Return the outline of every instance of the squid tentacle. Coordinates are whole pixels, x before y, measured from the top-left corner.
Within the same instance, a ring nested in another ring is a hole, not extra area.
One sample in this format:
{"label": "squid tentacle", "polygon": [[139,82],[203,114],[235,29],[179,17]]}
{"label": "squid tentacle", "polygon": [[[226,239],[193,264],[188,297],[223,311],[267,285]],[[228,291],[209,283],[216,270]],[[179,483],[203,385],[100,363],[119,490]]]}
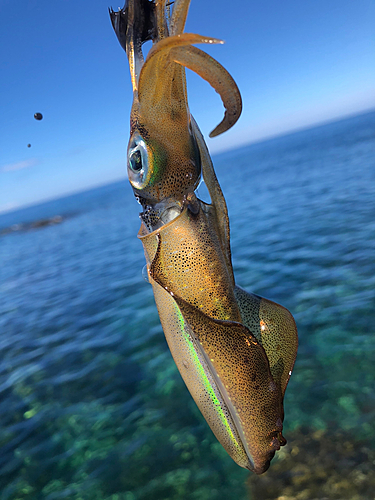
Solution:
{"label": "squid tentacle", "polygon": [[173,10],[170,23],[170,35],[177,35],[182,33],[184,29],[186,22],[188,11],[190,4],[190,0],[174,0]]}

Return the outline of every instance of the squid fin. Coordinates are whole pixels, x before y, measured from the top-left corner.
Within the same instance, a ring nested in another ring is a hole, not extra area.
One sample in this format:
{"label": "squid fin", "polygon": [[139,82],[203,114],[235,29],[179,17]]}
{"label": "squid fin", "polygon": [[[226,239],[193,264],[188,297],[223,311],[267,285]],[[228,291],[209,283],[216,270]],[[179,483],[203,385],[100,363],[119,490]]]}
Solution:
{"label": "squid fin", "polygon": [[197,141],[201,159],[202,172],[203,178],[209,192],[212,204],[209,207],[216,222],[221,246],[226,262],[227,268],[231,278],[232,284],[234,287],[234,277],[231,259],[230,234],[230,229],[228,213],[226,202],[215,172],[210,155],[202,134],[194,118],[191,117],[192,128]]}
{"label": "squid fin", "polygon": [[241,315],[243,323],[250,329],[257,339],[259,343],[263,346],[268,358],[272,375],[275,381],[281,389],[283,396],[291,375],[296,357],[298,345],[298,338],[296,325],[293,317],[287,309],[280,305],[267,299],[261,297],[247,292],[236,285],[234,292]]}

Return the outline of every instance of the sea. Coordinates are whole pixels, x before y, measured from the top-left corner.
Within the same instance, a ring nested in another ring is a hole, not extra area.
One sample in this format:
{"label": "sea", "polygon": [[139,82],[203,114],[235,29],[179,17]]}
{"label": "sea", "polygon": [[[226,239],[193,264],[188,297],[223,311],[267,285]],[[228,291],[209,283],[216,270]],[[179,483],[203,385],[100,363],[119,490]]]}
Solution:
{"label": "sea", "polygon": [[259,477],[237,466],[220,446],[192,400],[171,358],[156,310],[151,287],[141,276],[145,262],[141,243],[137,238],[139,208],[127,180],[20,210],[0,215],[0,500],[102,500],[341,499],[375,499],[375,111],[221,153],[212,158],[228,204],[231,229],[232,256],[236,281],[241,287],[282,304],[293,313],[299,330],[299,348],[295,368],[285,395],[285,436],[289,443],[278,453],[268,472]]}

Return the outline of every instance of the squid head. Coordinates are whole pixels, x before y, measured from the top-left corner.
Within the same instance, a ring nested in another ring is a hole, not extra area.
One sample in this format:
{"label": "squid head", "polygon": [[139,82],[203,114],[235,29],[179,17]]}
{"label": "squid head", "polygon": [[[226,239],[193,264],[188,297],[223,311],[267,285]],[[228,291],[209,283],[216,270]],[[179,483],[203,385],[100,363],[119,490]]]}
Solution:
{"label": "squid head", "polygon": [[[166,6],[166,2],[151,3],[147,1],[129,0],[122,11],[116,12],[111,11],[112,24],[120,41],[127,53],[130,65],[133,93],[133,101],[130,124],[131,134],[128,147],[128,176],[135,193],[143,203],[153,207],[158,204],[171,204],[181,209],[187,194],[193,192],[199,184],[201,175],[201,160],[187,100],[185,68],[190,68],[209,82],[221,95],[226,111],[224,119],[210,135],[217,135],[232,126],[239,117],[241,109],[241,98],[237,86],[227,71],[216,60],[192,45],[223,43],[216,39],[193,34],[182,33],[184,27],[189,1],[176,2],[174,13],[168,25],[162,13]],[[150,38],[154,43],[144,62],[141,45]]]}

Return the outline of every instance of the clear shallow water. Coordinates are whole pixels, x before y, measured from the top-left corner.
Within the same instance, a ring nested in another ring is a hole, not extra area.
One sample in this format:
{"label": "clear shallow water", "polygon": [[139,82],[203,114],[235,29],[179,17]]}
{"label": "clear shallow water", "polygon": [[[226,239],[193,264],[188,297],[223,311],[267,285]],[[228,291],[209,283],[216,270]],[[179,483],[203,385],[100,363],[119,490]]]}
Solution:
{"label": "clear shallow water", "polygon": [[[141,243],[137,240],[138,210],[129,186],[124,182],[1,216],[0,228],[58,215],[67,216],[61,224],[0,236],[0,499],[200,499],[251,498],[252,484],[247,484],[248,473],[235,465],[216,442],[184,386],[167,349],[149,285],[141,277],[144,260]],[[334,443],[342,433],[351,437],[354,451],[365,439],[374,450],[375,432],[375,112],[214,156],[214,164],[228,203],[231,225],[233,264],[238,285],[283,304],[294,313],[299,330],[300,346],[295,369],[285,397],[285,434],[289,442],[286,453],[290,455],[299,445],[296,432],[322,433]],[[354,498],[332,495],[326,498]],[[316,480],[311,467],[311,482]]]}

